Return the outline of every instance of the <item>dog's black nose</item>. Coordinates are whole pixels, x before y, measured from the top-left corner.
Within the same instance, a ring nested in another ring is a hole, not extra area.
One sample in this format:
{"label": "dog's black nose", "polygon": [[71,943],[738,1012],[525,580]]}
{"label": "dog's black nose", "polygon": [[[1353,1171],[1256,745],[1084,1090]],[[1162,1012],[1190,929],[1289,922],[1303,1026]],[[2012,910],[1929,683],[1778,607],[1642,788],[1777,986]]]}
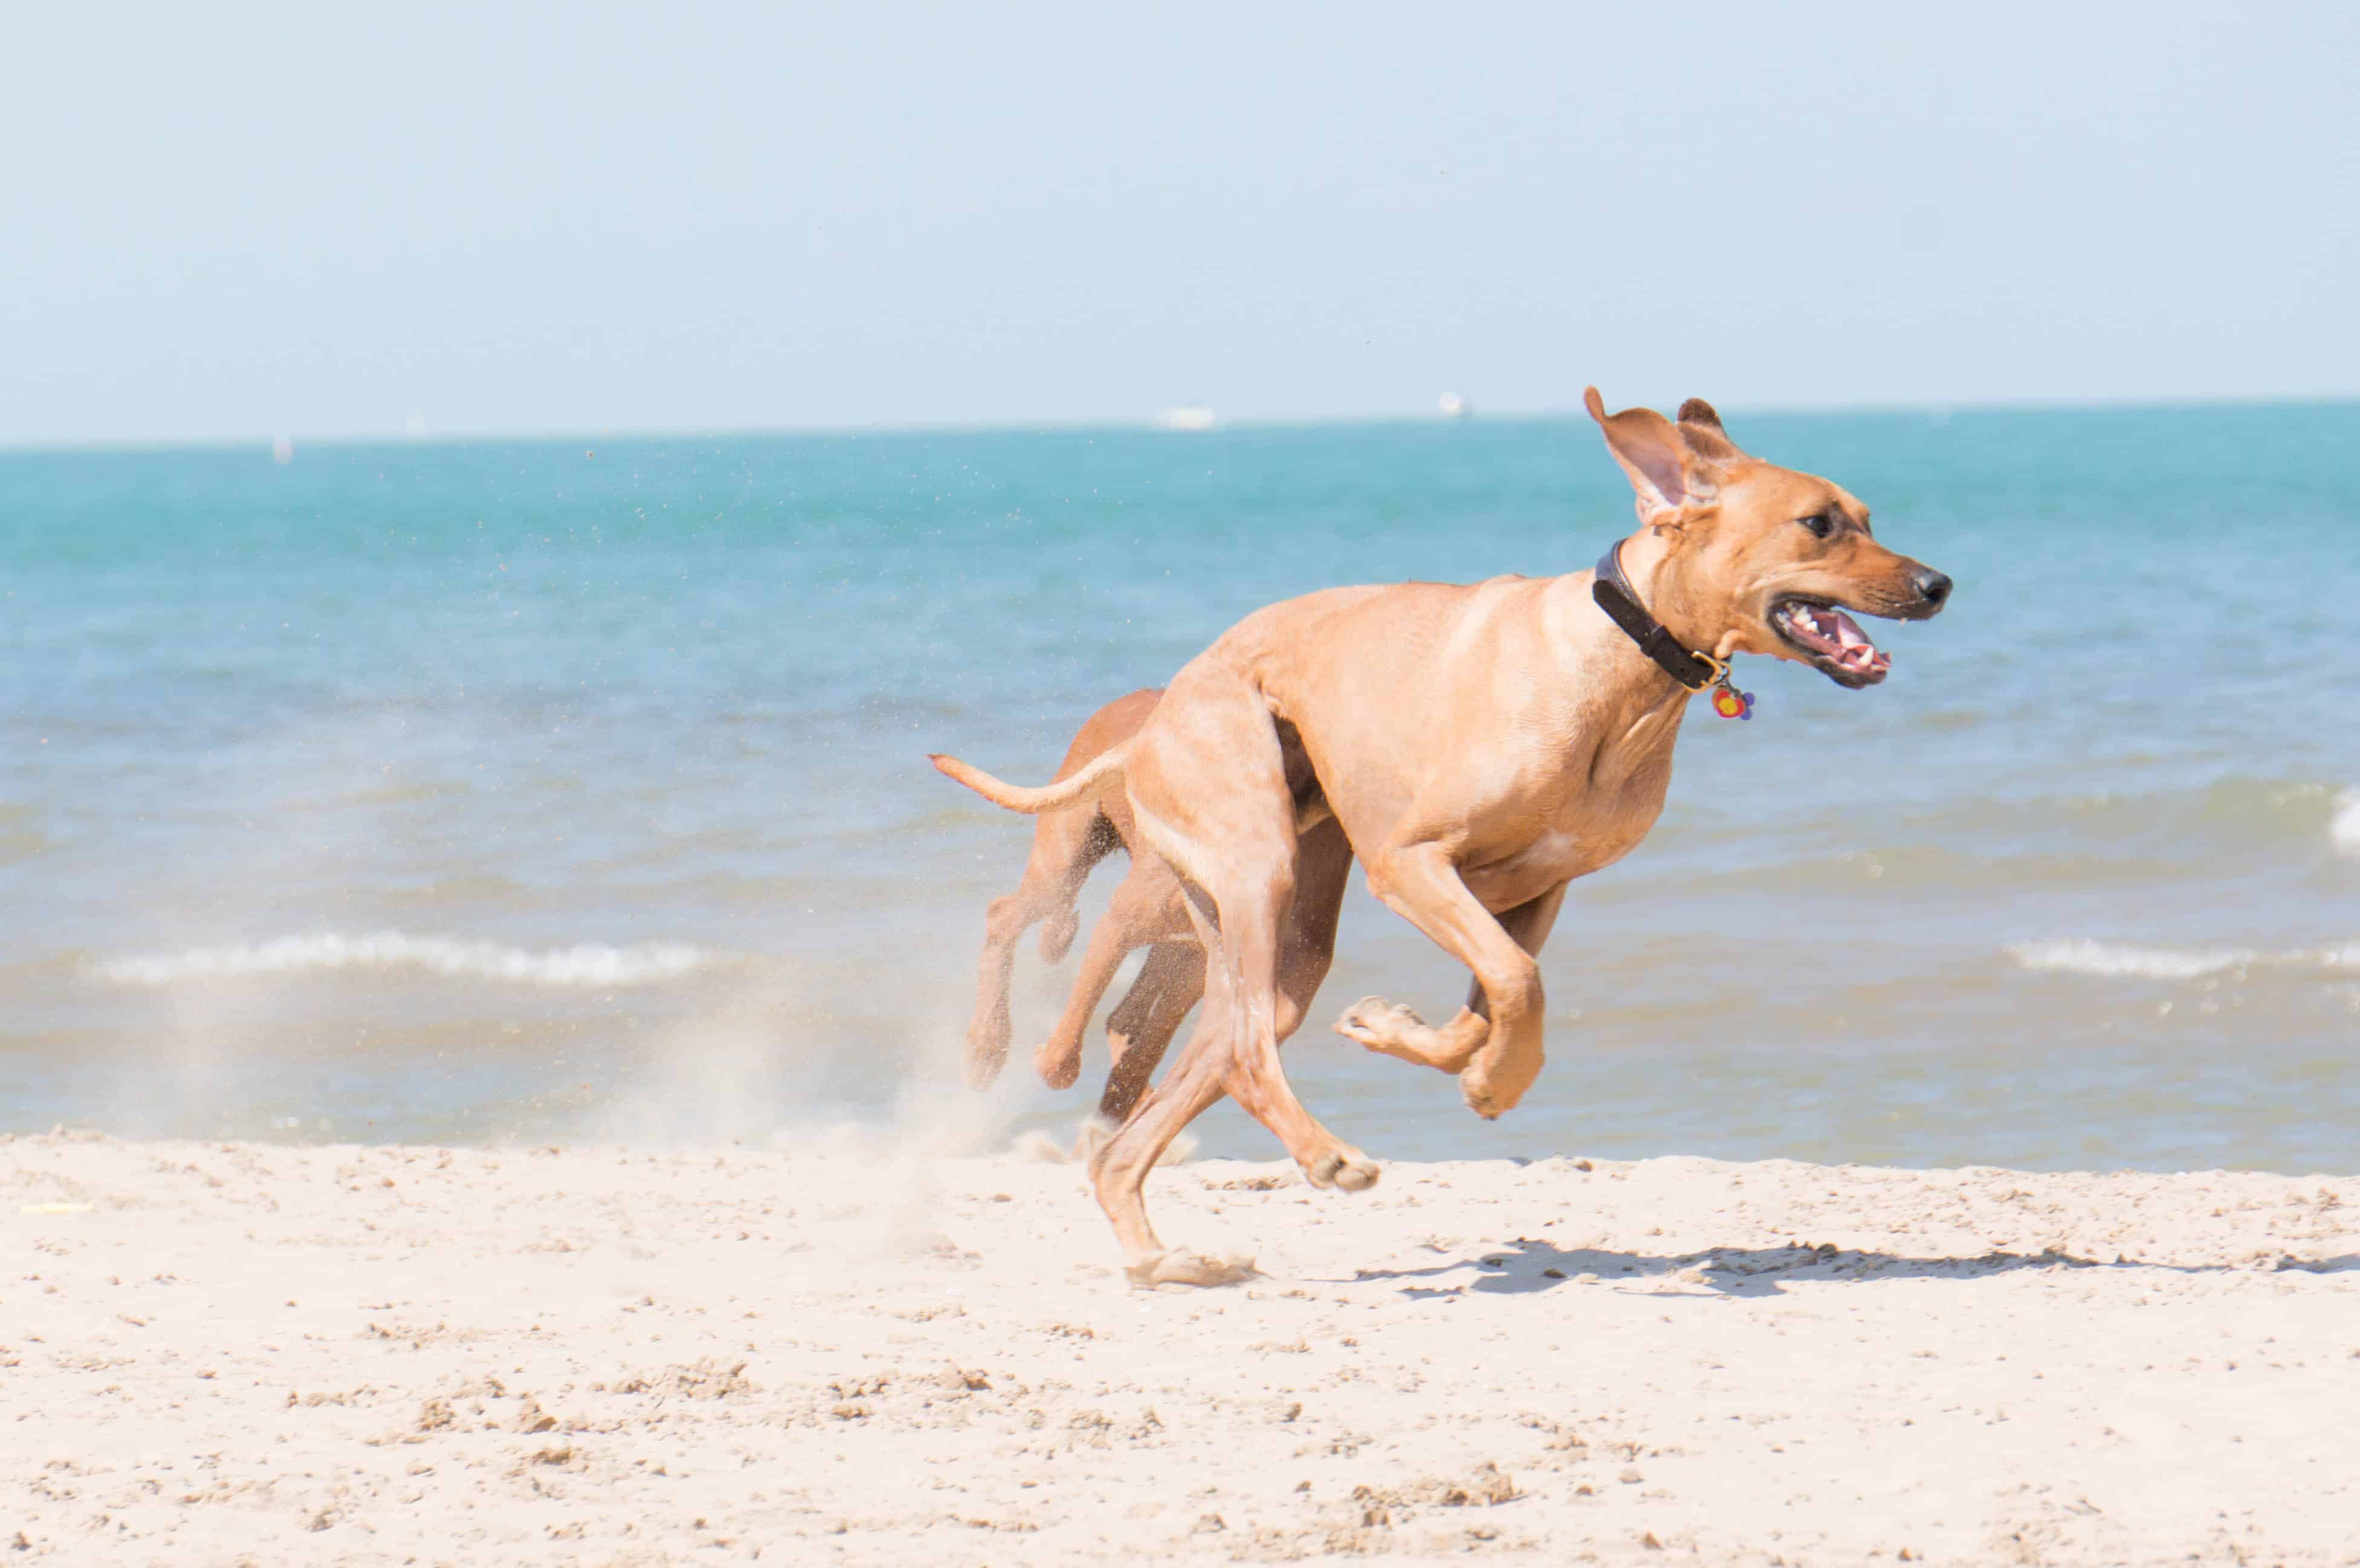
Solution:
{"label": "dog's black nose", "polygon": [[1947,575],[1928,568],[1921,568],[1916,578],[1916,585],[1923,599],[1934,609],[1939,609],[1950,593],[1953,582]]}

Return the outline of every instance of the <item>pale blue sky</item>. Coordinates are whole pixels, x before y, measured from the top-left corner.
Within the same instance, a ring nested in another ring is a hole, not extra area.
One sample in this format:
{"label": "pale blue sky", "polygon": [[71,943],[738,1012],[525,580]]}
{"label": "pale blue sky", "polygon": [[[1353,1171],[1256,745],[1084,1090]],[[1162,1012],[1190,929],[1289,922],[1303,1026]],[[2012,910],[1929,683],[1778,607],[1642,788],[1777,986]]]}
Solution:
{"label": "pale blue sky", "polygon": [[464,433],[1134,419],[1192,399],[1240,417],[1418,413],[1448,388],[1494,411],[1573,408],[1590,380],[1618,403],[1700,393],[1735,406],[2350,395],[2360,389],[2360,7],[2344,5],[493,5],[46,6],[12,12],[0,167],[0,443],[388,432]]}

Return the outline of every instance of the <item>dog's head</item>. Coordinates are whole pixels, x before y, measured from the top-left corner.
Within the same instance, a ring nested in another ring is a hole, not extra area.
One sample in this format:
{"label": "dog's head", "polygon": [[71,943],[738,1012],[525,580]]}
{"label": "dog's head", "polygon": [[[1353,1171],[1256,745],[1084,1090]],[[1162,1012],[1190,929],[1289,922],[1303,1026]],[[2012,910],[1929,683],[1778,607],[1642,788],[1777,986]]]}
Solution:
{"label": "dog's head", "polygon": [[1584,401],[1633,487],[1642,525],[1663,539],[1669,551],[1655,614],[1722,659],[1745,651],[1809,664],[1846,688],[1867,687],[1885,678],[1891,659],[1863,634],[1849,611],[1889,619],[1926,619],[1942,609],[1952,585],[1948,576],[1885,548],[1872,536],[1867,508],[1841,486],[1821,478],[1754,459],[1733,445],[1710,405],[1695,397],[1681,405],[1677,422],[1645,408],[1608,415],[1594,387]]}

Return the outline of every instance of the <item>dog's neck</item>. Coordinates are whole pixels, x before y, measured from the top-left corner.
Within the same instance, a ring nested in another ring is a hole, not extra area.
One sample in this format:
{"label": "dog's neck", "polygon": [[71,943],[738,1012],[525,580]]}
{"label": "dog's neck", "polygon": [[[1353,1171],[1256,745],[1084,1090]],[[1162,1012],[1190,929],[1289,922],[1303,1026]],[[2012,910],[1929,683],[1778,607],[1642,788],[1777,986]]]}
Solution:
{"label": "dog's neck", "polygon": [[[1666,765],[1692,692],[1667,673],[1600,609],[1591,598],[1589,572],[1557,579],[1555,639],[1568,673],[1589,695],[1585,763],[1594,787]],[[1704,630],[1683,580],[1687,553],[1651,528],[1641,528],[1620,547],[1623,571],[1646,610],[1688,648],[1711,653],[1719,634]]]}
{"label": "dog's neck", "polygon": [[1620,558],[1625,574],[1648,613],[1688,649],[1726,659],[1730,650],[1721,645],[1732,637],[1727,627],[1708,624],[1713,618],[1710,612],[1699,604],[1685,578],[1694,555],[1677,538],[1645,526],[1622,542]]}

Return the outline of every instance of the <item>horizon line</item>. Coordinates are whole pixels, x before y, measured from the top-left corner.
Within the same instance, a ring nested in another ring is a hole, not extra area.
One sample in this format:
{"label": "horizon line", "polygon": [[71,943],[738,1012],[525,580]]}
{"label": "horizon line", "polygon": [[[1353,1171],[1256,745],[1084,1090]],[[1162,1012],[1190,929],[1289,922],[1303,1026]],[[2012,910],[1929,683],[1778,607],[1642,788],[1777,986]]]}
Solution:
{"label": "horizon line", "polygon": [[[1577,422],[1589,417],[1579,405],[1560,408],[1507,408],[1492,413],[1472,404],[1465,415],[1444,415],[1437,410],[1268,416],[1212,414],[1210,425],[1175,429],[1162,422],[1171,410],[1151,415],[1062,417],[1039,419],[878,421],[862,424],[702,425],[430,430],[410,429],[183,438],[97,437],[15,442],[0,440],[0,456],[271,450],[283,441],[295,448],[346,449],[447,445],[549,444],[579,441],[637,441],[1014,434],[1113,431],[1200,437],[1238,430],[1375,426],[1448,427],[1458,425]],[[1885,403],[1813,402],[1729,404],[1735,417],[1951,416],[2007,413],[2185,411],[2216,408],[2324,408],[2360,404],[2360,391],[2333,394],[1912,400]],[[1173,409],[1206,407],[1181,403]]]}

